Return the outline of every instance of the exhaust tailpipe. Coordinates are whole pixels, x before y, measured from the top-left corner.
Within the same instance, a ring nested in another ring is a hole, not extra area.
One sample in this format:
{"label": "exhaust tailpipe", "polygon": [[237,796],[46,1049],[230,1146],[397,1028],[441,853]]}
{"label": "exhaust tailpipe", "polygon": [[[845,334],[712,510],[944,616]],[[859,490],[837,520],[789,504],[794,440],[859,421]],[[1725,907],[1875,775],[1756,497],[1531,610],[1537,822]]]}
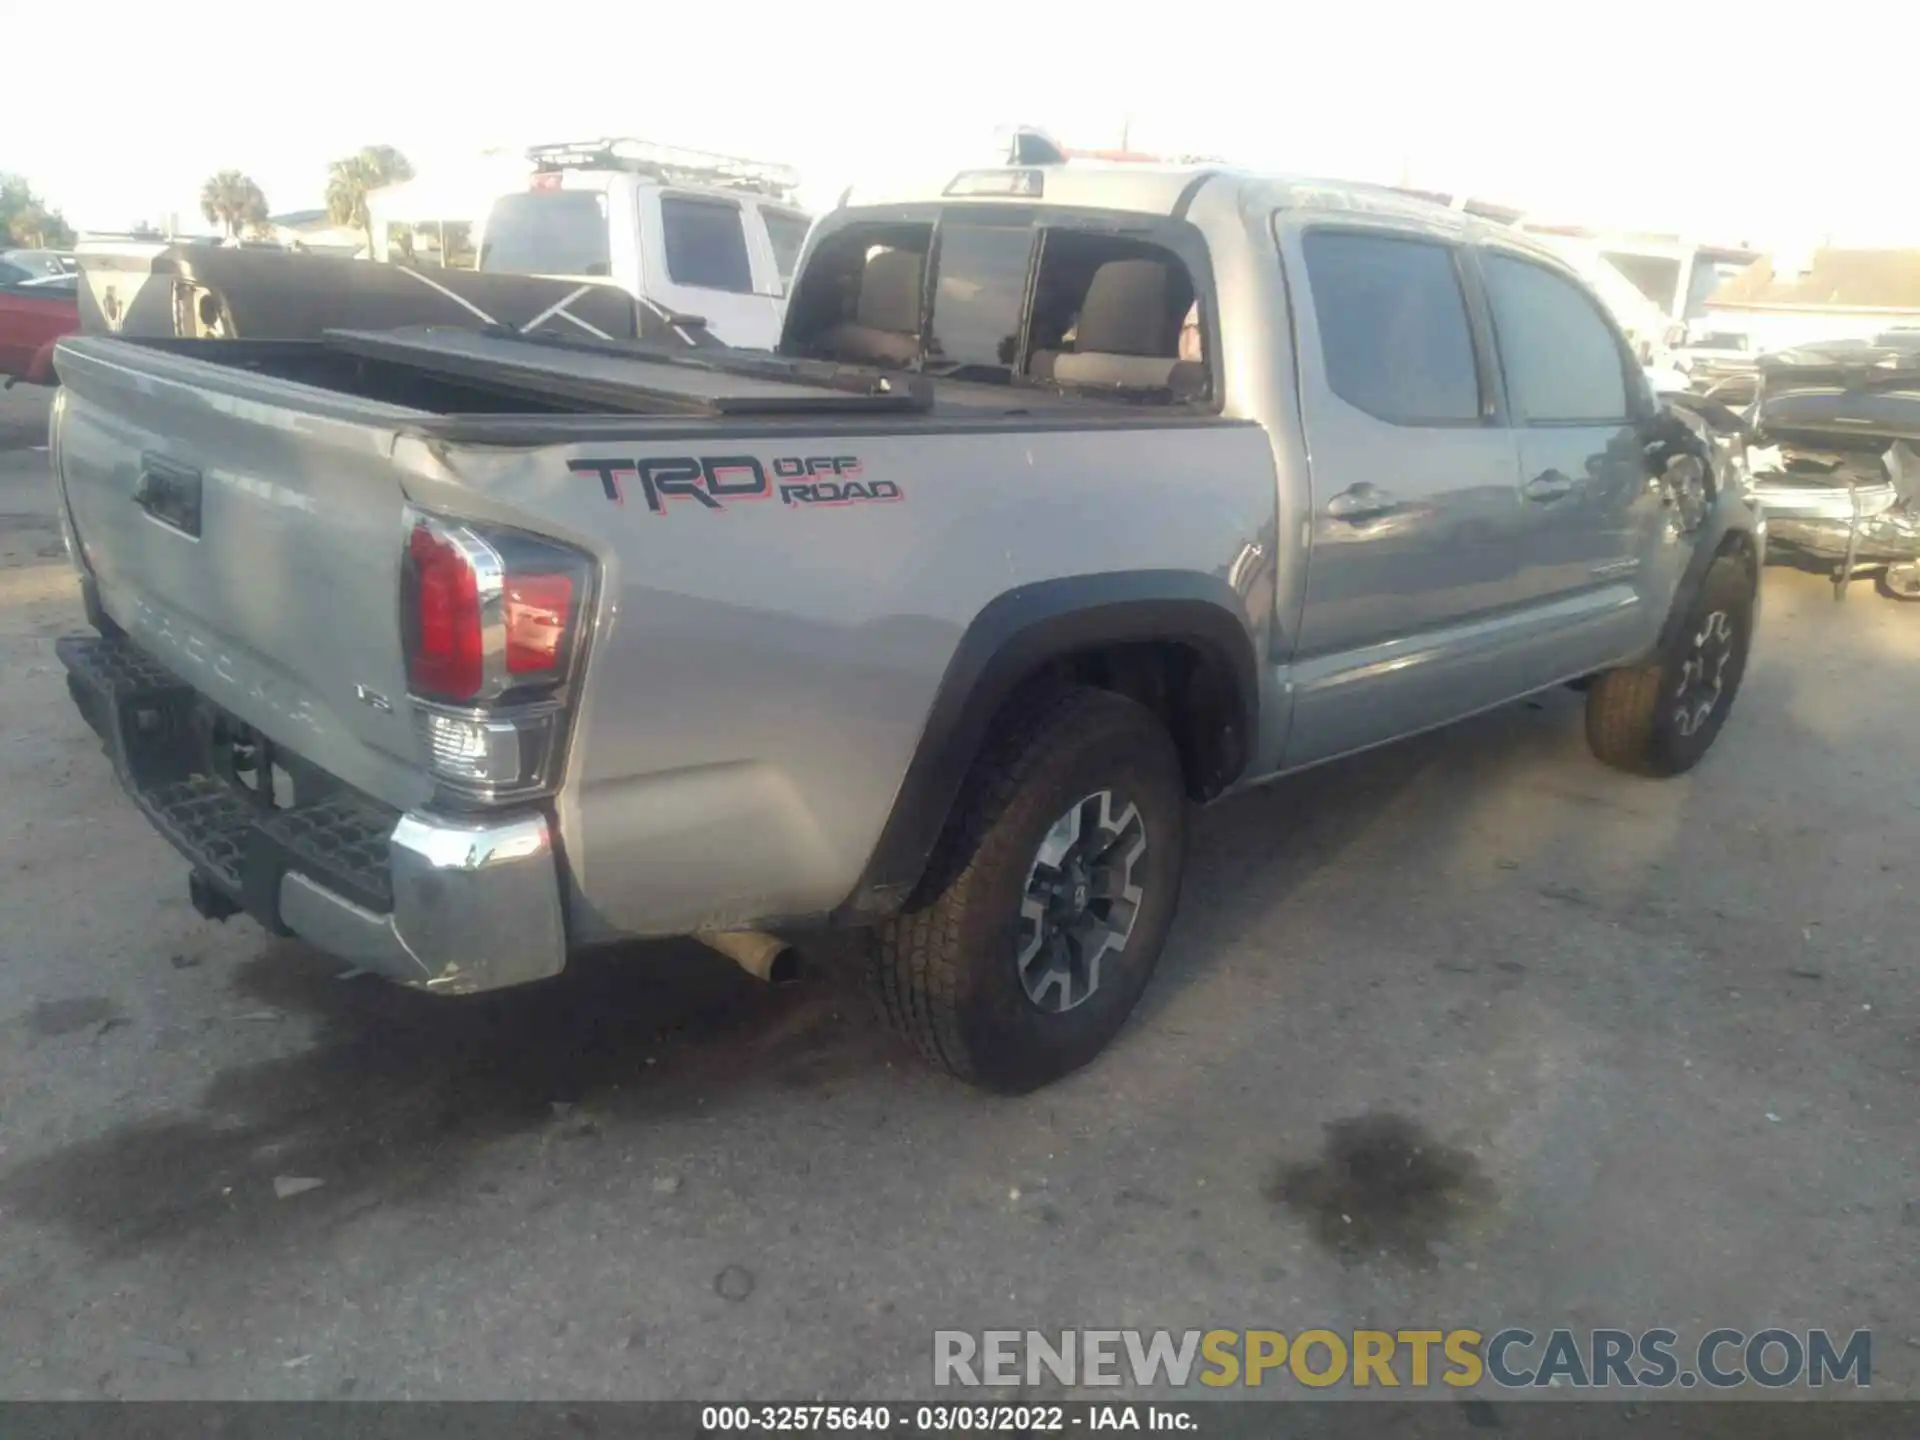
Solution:
{"label": "exhaust tailpipe", "polygon": [[694,938],[733,961],[749,974],[770,984],[782,985],[799,978],[799,953],[787,942],[772,935],[756,931],[704,931],[695,933]]}

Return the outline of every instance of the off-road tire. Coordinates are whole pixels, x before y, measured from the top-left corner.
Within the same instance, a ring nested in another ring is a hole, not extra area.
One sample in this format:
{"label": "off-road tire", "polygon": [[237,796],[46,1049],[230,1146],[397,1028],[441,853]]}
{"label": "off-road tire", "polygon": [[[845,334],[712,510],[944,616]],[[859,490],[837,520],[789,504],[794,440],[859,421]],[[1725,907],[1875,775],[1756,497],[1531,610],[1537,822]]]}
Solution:
{"label": "off-road tire", "polygon": [[[1186,845],[1186,804],[1179,762],[1171,737],[1152,712],[1125,697],[1092,688],[1064,686],[1013,701],[973,768],[913,903],[878,931],[871,964],[874,989],[881,1012],[931,1063],[972,1084],[1003,1093],[1025,1093],[1088,1063],[1122,1027],[1150,979],[1176,907]],[[1084,796],[1108,789],[1138,808],[1148,842],[1136,875],[1142,895],[1124,951],[1104,956],[1098,985],[1081,1004],[1058,1013],[1041,1009],[1023,987],[1018,968],[1020,908],[1036,853],[1055,821]]]}
{"label": "off-road tire", "polygon": [[[1648,666],[1608,670],[1597,676],[1587,694],[1586,725],[1590,750],[1601,762],[1625,772],[1667,779],[1692,769],[1710,749],[1734,703],[1751,651],[1755,614],[1753,573],[1744,559],[1733,554],[1714,560],[1683,624]],[[1677,694],[1687,661],[1710,616],[1723,613],[1734,633],[1731,653],[1721,674],[1721,692],[1711,712],[1691,734],[1681,732]]]}

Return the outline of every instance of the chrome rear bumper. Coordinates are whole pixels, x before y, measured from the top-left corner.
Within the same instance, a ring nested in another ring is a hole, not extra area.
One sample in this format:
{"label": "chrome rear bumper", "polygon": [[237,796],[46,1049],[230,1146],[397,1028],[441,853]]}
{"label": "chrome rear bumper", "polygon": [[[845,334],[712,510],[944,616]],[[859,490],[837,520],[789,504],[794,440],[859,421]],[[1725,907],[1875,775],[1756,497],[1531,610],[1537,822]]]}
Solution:
{"label": "chrome rear bumper", "polygon": [[208,748],[207,701],[125,638],[68,637],[57,645],[77,707],[103,740],[121,783],[149,820],[191,863],[195,905],[216,919],[244,910],[272,933],[295,935],[318,948],[409,986],[457,994],[545,979],[564,968],[567,953],[559,867],[548,819],[536,809],[482,817],[396,811],[336,783],[289,806],[265,803],[251,788],[236,784]]}
{"label": "chrome rear bumper", "polygon": [[320,949],[405,984],[454,994],[513,986],[557,974],[565,965],[566,947],[557,868],[546,817],[536,812],[480,824],[412,811],[402,816],[388,840],[393,909],[384,914],[365,908],[298,870],[288,870],[279,882],[279,918],[287,929]]}

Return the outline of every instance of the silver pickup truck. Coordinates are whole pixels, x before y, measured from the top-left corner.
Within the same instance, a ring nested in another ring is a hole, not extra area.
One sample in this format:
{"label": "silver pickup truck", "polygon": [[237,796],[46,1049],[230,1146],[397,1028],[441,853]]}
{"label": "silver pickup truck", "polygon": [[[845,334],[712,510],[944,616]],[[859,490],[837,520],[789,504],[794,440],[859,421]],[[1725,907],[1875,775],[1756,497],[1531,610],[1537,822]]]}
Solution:
{"label": "silver pickup truck", "polygon": [[580,949],[634,937],[698,934],[765,974],[808,927],[865,926],[882,1007],[931,1060],[982,1086],[1022,1091],[1089,1061],[1141,996],[1174,918],[1191,804],[1567,683],[1586,687],[1590,746],[1604,762],[1658,777],[1693,767],[1726,721],[1751,644],[1765,531],[1702,422],[1658,406],[1617,328],[1569,270],[1516,234],[1387,192],[1202,169],[1103,171],[1065,165],[966,172],[937,192],[845,201],[809,235],[778,354],[754,356],[436,330],[333,334],[316,343],[70,340],[61,345],[52,453],[94,635],[61,644],[72,690],[137,804],[186,858],[201,912],[253,918],[406,984],[459,993],[551,977]]}

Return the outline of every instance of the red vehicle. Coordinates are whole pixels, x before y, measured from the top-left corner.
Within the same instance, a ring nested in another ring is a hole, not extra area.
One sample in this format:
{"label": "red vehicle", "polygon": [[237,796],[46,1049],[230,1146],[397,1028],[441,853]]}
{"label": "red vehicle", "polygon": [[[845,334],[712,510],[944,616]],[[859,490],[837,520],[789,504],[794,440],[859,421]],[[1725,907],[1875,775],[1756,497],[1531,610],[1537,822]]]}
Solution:
{"label": "red vehicle", "polygon": [[57,384],[51,358],[56,341],[78,331],[80,325],[76,276],[14,278],[10,267],[0,271],[0,375],[8,386],[21,380],[34,384]]}

